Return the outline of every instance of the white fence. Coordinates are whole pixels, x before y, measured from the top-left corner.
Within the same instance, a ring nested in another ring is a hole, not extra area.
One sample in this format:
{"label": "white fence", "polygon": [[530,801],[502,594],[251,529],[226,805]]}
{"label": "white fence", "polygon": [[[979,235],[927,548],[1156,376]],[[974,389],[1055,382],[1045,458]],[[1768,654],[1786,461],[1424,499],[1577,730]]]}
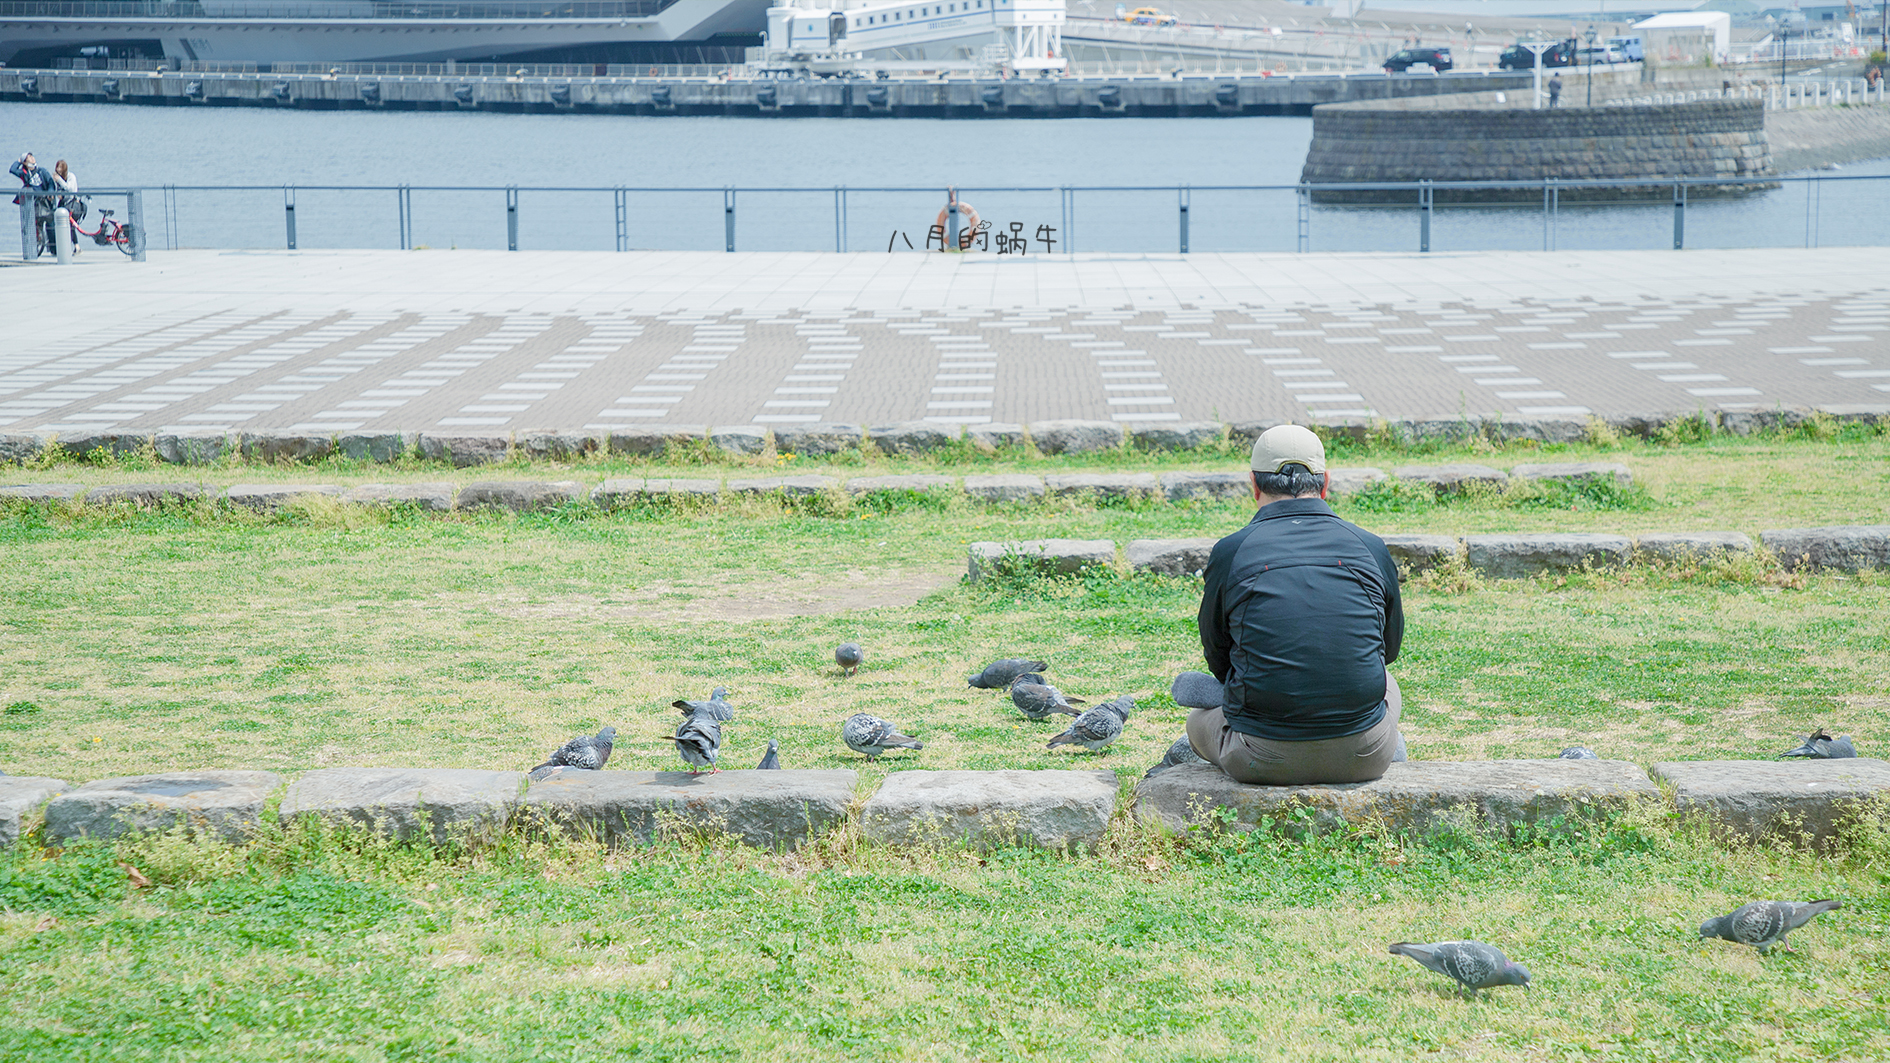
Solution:
{"label": "white fence", "polygon": [[1880,79],[1874,89],[1863,78],[1800,80],[1759,84],[1734,84],[1728,88],[1645,94],[1607,100],[1605,106],[1642,106],[1676,104],[1721,99],[1762,99],[1768,110],[1787,110],[1831,106],[1881,105],[1890,102],[1890,78]]}

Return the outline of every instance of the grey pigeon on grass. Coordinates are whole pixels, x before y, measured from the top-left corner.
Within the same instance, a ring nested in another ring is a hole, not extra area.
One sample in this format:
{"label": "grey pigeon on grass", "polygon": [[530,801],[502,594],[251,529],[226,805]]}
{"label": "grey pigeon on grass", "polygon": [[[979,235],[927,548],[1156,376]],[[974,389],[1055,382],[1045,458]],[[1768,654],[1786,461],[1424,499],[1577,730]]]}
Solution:
{"label": "grey pigeon on grass", "polygon": [[1799,747],[1781,754],[1778,759],[1791,758],[1824,759],[1851,759],[1857,756],[1851,737],[1846,735],[1833,738],[1822,727],[1810,734]]}
{"label": "grey pigeon on grass", "polygon": [[691,775],[698,775],[705,767],[712,773],[720,772],[717,762],[721,740],[720,725],[712,715],[704,711],[681,722],[672,736],[662,736],[675,743],[679,756],[690,766]]}
{"label": "grey pigeon on grass", "polygon": [[1195,752],[1188,738],[1184,735],[1173,742],[1161,761],[1145,772],[1144,779],[1149,778],[1171,768],[1191,764],[1207,762]]}
{"label": "grey pigeon on grass", "polygon": [[1055,688],[1042,683],[1018,682],[1011,687],[1011,700],[1026,717],[1034,721],[1042,721],[1055,714],[1079,715],[1079,710],[1072,708],[1073,704],[1084,704],[1082,699],[1068,698]]}
{"label": "grey pigeon on grass", "polygon": [[834,652],[834,659],[844,675],[852,675],[857,673],[858,669],[864,658],[863,650],[857,643],[847,642],[839,645]]}
{"label": "grey pigeon on grass", "polygon": [[1002,690],[1010,687],[1019,676],[1025,673],[1040,672],[1048,667],[1044,661],[1018,658],[995,660],[980,673],[967,678],[968,685],[973,688]]}
{"label": "grey pigeon on grass", "polygon": [[1133,699],[1124,696],[1085,711],[1075,718],[1066,731],[1052,738],[1047,744],[1050,749],[1061,744],[1079,745],[1093,752],[1105,749],[1121,735],[1123,726],[1134,706]]}
{"label": "grey pigeon on grass", "polygon": [[1788,935],[1822,913],[1843,907],[1839,900],[1825,899],[1810,902],[1758,901],[1744,905],[1730,913],[1707,920],[1700,927],[1700,938],[1719,938],[1756,947],[1763,956],[1775,944],[1780,945],[1788,952],[1793,951],[1788,942]]}
{"label": "grey pigeon on grass", "polygon": [[875,760],[887,750],[893,748],[924,749],[924,743],[916,738],[899,733],[887,721],[865,713],[857,713],[844,721],[841,733],[842,739],[848,747]]}
{"label": "grey pigeon on grass", "polygon": [[1428,969],[1452,978],[1463,988],[1466,996],[1474,999],[1478,990],[1503,985],[1520,985],[1527,989],[1531,974],[1523,965],[1510,961],[1502,951],[1491,945],[1474,941],[1451,941],[1426,944],[1403,942],[1393,944],[1388,948],[1391,954],[1408,956]]}
{"label": "grey pigeon on grass", "polygon": [[677,700],[672,702],[672,707],[677,708],[686,717],[706,715],[718,723],[725,723],[734,720],[733,708],[726,699],[728,692],[726,688],[719,686],[713,689],[709,699],[705,701],[689,700]]}
{"label": "grey pigeon on grass", "polygon": [[1595,753],[1583,746],[1567,747],[1560,753],[1558,759],[1581,760],[1596,760],[1600,759]]}
{"label": "grey pigeon on grass", "polygon": [[531,770],[530,777],[535,780],[546,778],[562,766],[582,770],[602,770],[611,755],[616,729],[608,726],[601,729],[595,736],[585,735],[575,737],[550,754],[545,762]]}
{"label": "grey pigeon on grass", "polygon": [[778,754],[778,741],[770,738],[766,753],[758,765],[756,770],[780,770],[780,765]]}

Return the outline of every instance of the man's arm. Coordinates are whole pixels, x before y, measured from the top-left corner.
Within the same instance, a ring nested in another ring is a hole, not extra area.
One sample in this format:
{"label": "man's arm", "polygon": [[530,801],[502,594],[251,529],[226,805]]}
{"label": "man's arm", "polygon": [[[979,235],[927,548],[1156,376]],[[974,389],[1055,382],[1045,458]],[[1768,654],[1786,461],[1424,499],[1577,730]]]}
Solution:
{"label": "man's arm", "polygon": [[1399,655],[1404,629],[1404,619],[1402,611],[1400,582],[1397,567],[1380,539],[1372,544],[1372,550],[1387,587],[1384,622],[1385,663],[1389,665],[1395,661]]}
{"label": "man's arm", "polygon": [[1231,569],[1234,550],[1231,539],[1223,539],[1212,551],[1204,573],[1204,594],[1198,617],[1198,626],[1202,642],[1204,658],[1212,675],[1225,684],[1230,672],[1232,639],[1227,627],[1221,601]]}

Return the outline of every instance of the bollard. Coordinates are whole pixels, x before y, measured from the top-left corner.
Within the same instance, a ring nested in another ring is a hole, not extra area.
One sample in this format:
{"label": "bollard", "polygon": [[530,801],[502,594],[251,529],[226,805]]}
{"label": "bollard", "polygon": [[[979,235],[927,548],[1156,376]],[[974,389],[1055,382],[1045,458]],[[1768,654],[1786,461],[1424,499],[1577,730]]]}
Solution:
{"label": "bollard", "polygon": [[132,189],[127,192],[127,210],[126,237],[130,242],[133,249],[133,262],[146,262],[147,232],[143,208],[142,190]]}
{"label": "bollard", "polygon": [[58,207],[53,214],[54,242],[57,263],[62,265],[71,263],[73,249],[71,218],[70,211],[64,207]]}
{"label": "bollard", "polygon": [[1190,190],[1184,187],[1179,192],[1179,251],[1183,254],[1189,253],[1190,239],[1189,227],[1190,223]]}
{"label": "bollard", "polygon": [[518,251],[518,190],[516,186],[506,188],[508,251]]}
{"label": "bollard", "polygon": [[1420,253],[1430,252],[1432,211],[1432,192],[1431,183],[1428,179],[1422,181],[1419,191],[1420,231]]}
{"label": "bollard", "polygon": [[1685,185],[1676,183],[1673,194],[1674,215],[1673,232],[1673,249],[1678,250],[1684,249],[1684,242],[1686,191]]}
{"label": "bollard", "polygon": [[949,198],[947,208],[947,242],[945,250],[954,250],[959,248],[960,234],[960,210],[956,195],[955,190],[948,190]]}
{"label": "bollard", "polygon": [[735,190],[725,188],[724,197],[725,225],[725,237],[726,251],[733,254],[736,250],[735,233],[736,218],[735,213]]}
{"label": "bollard", "polygon": [[296,210],[293,189],[285,187],[285,206],[286,246],[288,250],[297,250]]}

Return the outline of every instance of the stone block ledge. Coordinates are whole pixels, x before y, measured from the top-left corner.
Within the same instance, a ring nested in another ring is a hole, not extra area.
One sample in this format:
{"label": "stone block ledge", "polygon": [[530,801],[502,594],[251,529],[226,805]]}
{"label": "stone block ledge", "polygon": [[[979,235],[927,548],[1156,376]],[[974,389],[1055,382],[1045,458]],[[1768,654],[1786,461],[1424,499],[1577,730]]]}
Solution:
{"label": "stone block ledge", "polygon": [[1781,840],[1825,849],[1835,843],[1868,802],[1890,796],[1890,762],[1869,757],[1838,760],[1788,761],[1697,761],[1656,763],[1653,776],[1672,788],[1675,810],[1703,814],[1718,835],[1754,841]]}
{"label": "stone block ledge", "polygon": [[693,776],[685,772],[616,771],[560,771],[529,786],[520,813],[528,824],[619,848],[629,845],[649,845],[666,829],[723,833],[761,849],[797,849],[845,820],[859,777],[853,770],[740,770]]}
{"label": "stone block ledge", "polygon": [[96,780],[53,798],[45,810],[45,836],[56,843],[83,838],[107,839],[129,834],[168,830],[181,825],[191,833],[233,843],[247,840],[259,826],[264,802],[282,783],[281,776],[265,771],[210,770],[161,773]]}
{"label": "stone block ledge", "polygon": [[871,841],[896,847],[946,847],[963,843],[978,848],[1016,844],[1059,850],[1093,850],[1101,839],[1114,810],[1119,786],[1115,772],[1055,770],[945,771],[910,770],[892,773],[860,812],[862,832]]}

